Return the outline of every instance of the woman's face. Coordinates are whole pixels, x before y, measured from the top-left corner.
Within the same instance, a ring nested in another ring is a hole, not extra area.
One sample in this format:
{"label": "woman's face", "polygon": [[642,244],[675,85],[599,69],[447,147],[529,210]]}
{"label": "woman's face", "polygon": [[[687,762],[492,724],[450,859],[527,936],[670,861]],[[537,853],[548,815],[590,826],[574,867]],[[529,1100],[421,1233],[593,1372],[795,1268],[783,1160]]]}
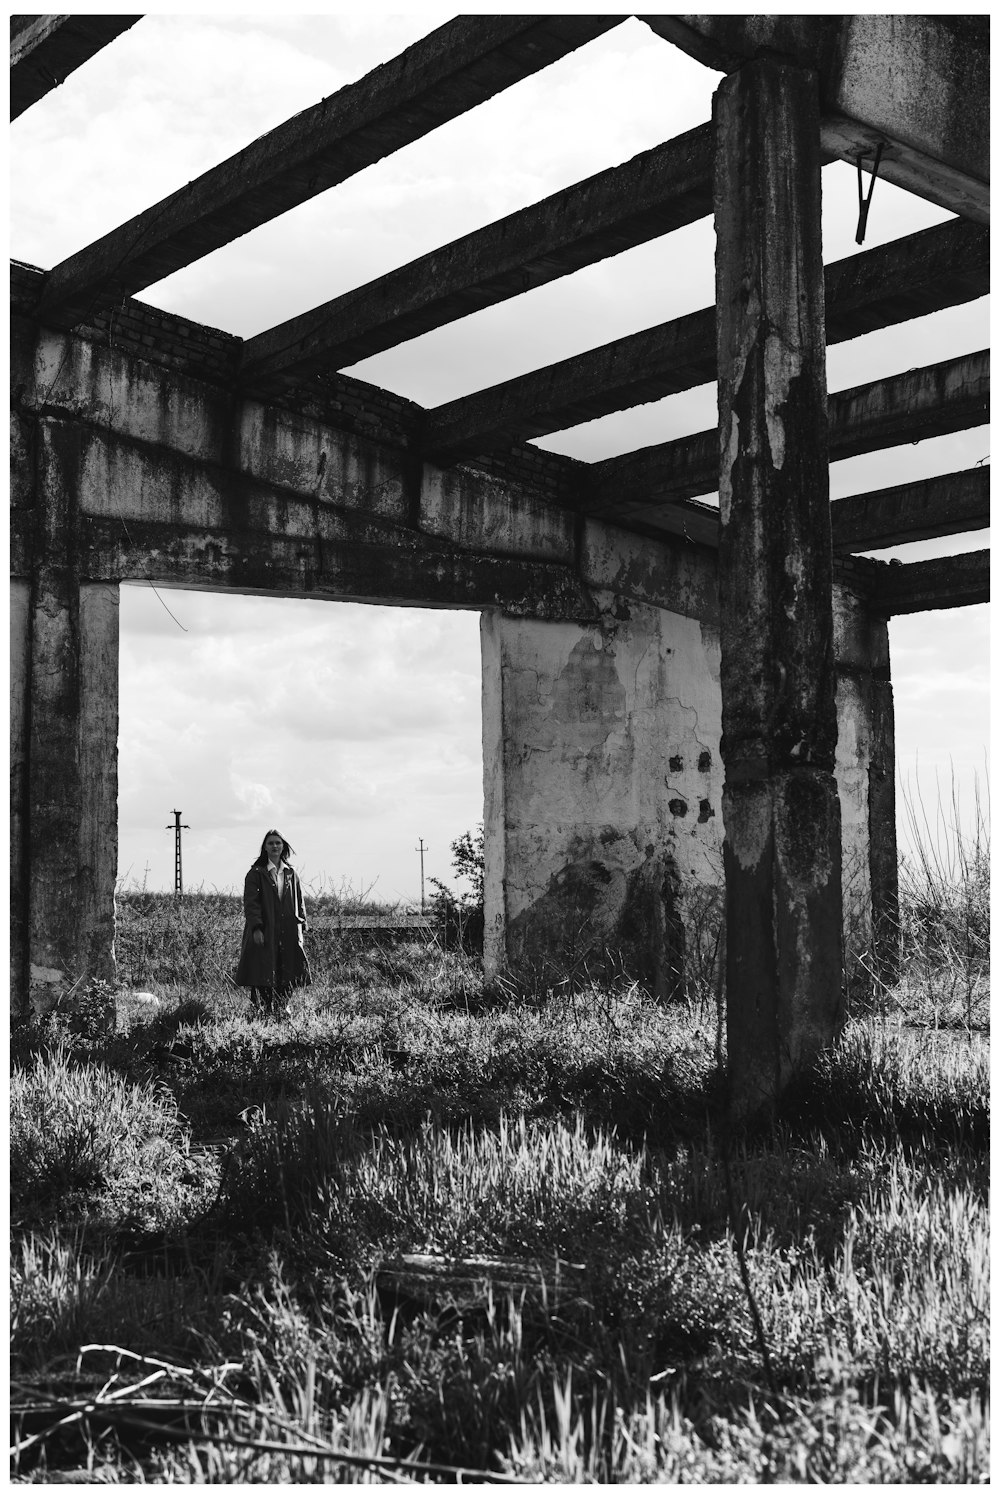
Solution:
{"label": "woman's face", "polygon": [[278,863],[281,858],[283,847],[283,841],[281,837],[274,835],[269,835],[265,841],[265,850],[271,863]]}

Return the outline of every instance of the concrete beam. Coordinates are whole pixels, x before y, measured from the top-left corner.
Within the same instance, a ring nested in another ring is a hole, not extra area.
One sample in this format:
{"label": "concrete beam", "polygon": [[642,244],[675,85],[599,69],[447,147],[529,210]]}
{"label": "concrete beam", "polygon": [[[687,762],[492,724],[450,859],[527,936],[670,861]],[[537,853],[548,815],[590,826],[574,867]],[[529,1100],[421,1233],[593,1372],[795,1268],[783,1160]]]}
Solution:
{"label": "concrete beam", "polygon": [[[707,308],[427,411],[423,448],[438,461],[453,462],[503,445],[558,431],[608,413],[651,401],[716,379],[715,308]],[[954,220],[837,262],[825,269],[827,346],[986,295],[990,284],[989,233],[982,226]]]}
{"label": "concrete beam", "polygon": [[[76,563],[80,578],[90,581],[151,579],[175,586],[474,608],[502,607],[510,614],[589,621],[598,592],[668,609],[685,617],[714,622],[717,617],[715,559],[705,548],[640,539],[597,522],[586,522],[527,491],[470,470],[438,470],[428,465],[410,477],[398,457],[355,441],[328,464],[343,476],[322,495],[289,487],[298,477],[315,475],[314,436],[248,422],[240,469],[161,444],[109,432],[70,420],[48,422],[49,441],[80,499]],[[21,507],[10,516],[11,574],[27,577],[44,552],[33,511]],[[254,433],[269,432],[266,453],[259,450]]]}
{"label": "concrete beam", "polygon": [[[829,454],[831,461],[977,426],[988,420],[989,357],[985,350],[838,393],[829,399]],[[589,479],[592,491],[583,505],[587,513],[623,519],[638,509],[712,492],[718,485],[717,434],[710,430],[594,464]]]}
{"label": "concrete beam", "polygon": [[556,431],[712,381],[716,372],[714,307],[706,309],[614,341],[593,350],[427,411],[424,439],[424,450],[439,462],[453,462],[484,453],[490,449]]}
{"label": "concrete beam", "polygon": [[620,23],[621,16],[512,16],[460,17],[445,24],[363,78],[290,119],[232,157],[55,267],[49,274],[40,306],[44,318],[54,326],[73,327],[94,311],[111,306],[347,178]]}
{"label": "concrete beam", "polygon": [[872,607],[890,616],[990,602],[990,551],[979,551],[903,564],[894,561],[879,567],[871,594]]}
{"label": "concrete beam", "polygon": [[990,235],[987,227],[959,219],[955,219],[836,262],[826,268],[826,340],[827,346],[989,295],[990,288]]}
{"label": "concrete beam", "polygon": [[989,223],[989,17],[977,16],[859,14],[847,16],[751,15],[642,16],[654,31],[709,66],[729,73],[763,52],[786,55],[818,70],[821,95],[823,151],[854,164],[860,151],[867,154],[869,169],[876,145],[883,147],[879,176],[967,218]]}
{"label": "concrete beam", "polygon": [[839,459],[983,425],[989,418],[989,352],[981,351],[839,393],[831,399],[831,459]]}
{"label": "concrete beam", "polygon": [[990,469],[984,466],[837,500],[831,506],[834,549],[839,552],[867,550],[986,528],[990,526]]}
{"label": "concrete beam", "polygon": [[414,337],[676,229],[711,213],[710,130],[705,125],[644,153],[621,166],[602,172],[425,256],[381,278],[246,341],[242,376],[246,385],[262,391],[287,381],[298,382],[321,368],[343,368]]}
{"label": "concrete beam", "polygon": [[65,81],[66,77],[138,21],[142,15],[12,16],[10,20],[10,119],[14,120],[45,95]]}
{"label": "concrete beam", "polygon": [[[990,524],[990,469],[985,466],[840,499],[831,503],[833,549],[840,554],[892,546],[908,542],[987,528]],[[662,504],[654,514],[661,529],[704,547],[717,548],[719,536],[719,508],[705,502],[681,498]]]}
{"label": "concrete beam", "polygon": [[828,478],[818,94],[813,71],[772,57],[749,63],[724,81],[715,95],[719,434],[721,667],[728,1061],[732,1111],[740,1119],[766,1111],[834,1038],[843,1019],[842,960],[841,820],[834,770],[837,735]]}
{"label": "concrete beam", "polygon": [[[59,493],[74,496],[73,567],[78,582],[114,582],[145,579],[183,587],[430,606],[497,608],[549,618],[590,619],[598,612],[576,568],[573,532],[541,537],[530,525],[510,523],[503,541],[479,550],[419,530],[419,484],[411,520],[394,503],[380,515],[377,496],[367,494],[365,506],[337,505],[263,481],[251,474],[175,450],[49,417],[44,420],[44,451],[59,468]],[[15,576],[45,565],[56,540],[40,533],[32,511],[19,509],[11,518],[11,564]]]}

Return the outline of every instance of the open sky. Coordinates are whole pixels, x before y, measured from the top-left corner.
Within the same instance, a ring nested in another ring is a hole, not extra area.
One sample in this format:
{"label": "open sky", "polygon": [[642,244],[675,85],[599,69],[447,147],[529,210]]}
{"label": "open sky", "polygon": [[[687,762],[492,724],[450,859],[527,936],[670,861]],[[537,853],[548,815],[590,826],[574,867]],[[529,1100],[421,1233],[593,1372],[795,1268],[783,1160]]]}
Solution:
{"label": "open sky", "polygon": [[[138,586],[121,590],[120,873],[126,884],[169,889],[173,876],[172,808],[183,811],[186,887],[236,888],[267,827],[276,826],[291,840],[305,883],[395,900],[419,895],[419,840],[427,846],[426,874],[451,881],[449,843],[482,819],[478,614],[182,592]],[[706,70],[633,20],[298,209],[141,293],[142,300],[240,336],[250,336],[498,218],[708,120],[719,74]],[[451,17],[451,12],[362,10],[280,15],[210,7],[197,17],[151,12],[11,126],[11,254],[46,270],[288,118],[364,74]],[[367,360],[350,371],[424,405],[434,405],[714,302],[714,232],[707,220]],[[977,794],[988,796],[988,605],[897,619],[890,624],[901,787],[935,819],[939,785],[950,810],[953,783],[967,823]],[[983,300],[832,348],[828,365],[831,392],[987,346],[987,301]],[[715,421],[714,388],[708,386],[544,438],[540,445],[584,459],[602,458],[702,429]],[[832,465],[831,494],[838,497],[989,461],[987,427]],[[827,262],[856,253],[857,185],[853,168],[838,163],[824,170],[824,255]],[[947,219],[948,213],[879,181],[873,196],[865,249]],[[987,546],[983,532],[882,552],[906,560]]]}

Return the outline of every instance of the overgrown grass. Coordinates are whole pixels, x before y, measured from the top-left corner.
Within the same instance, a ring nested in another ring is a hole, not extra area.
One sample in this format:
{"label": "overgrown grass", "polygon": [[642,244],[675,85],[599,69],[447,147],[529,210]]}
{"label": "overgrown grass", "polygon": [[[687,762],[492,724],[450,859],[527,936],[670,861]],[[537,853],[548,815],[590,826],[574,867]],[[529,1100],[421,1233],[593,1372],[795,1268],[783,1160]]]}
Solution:
{"label": "overgrown grass", "polygon": [[[856,1018],[767,1130],[735,1137],[726,1126],[713,1011],[702,1001],[665,1008],[628,982],[524,991],[486,984],[472,959],[412,941],[363,949],[313,932],[314,986],[297,996],[291,1021],[256,1018],[227,980],[239,915],[208,900],[121,911],[121,951],[155,953],[161,968],[128,970],[165,1001],[152,1016],[120,1001],[115,1035],[57,1016],[16,1036],[12,1050],[12,1363],[20,1436],[15,1477],[85,1465],[109,1480],[177,1483],[455,1481],[456,1469],[513,1482],[843,1483],[986,1482],[988,1475],[988,1039],[964,998],[949,1029],[927,963],[978,962],[977,949],[928,938],[897,988]],[[923,932],[966,932],[947,903]],[[449,1267],[449,1278],[412,1277],[416,1264]]]}

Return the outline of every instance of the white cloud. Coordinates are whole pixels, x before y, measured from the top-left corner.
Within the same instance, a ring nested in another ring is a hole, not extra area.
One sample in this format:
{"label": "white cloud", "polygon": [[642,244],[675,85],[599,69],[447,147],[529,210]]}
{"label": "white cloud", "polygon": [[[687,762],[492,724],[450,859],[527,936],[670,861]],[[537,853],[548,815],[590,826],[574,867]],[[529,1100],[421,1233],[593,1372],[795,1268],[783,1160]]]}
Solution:
{"label": "white cloud", "polygon": [[262,784],[245,778],[231,768],[229,774],[230,785],[237,800],[245,810],[245,817],[248,821],[251,818],[257,819],[274,806],[274,799],[269,788]]}
{"label": "white cloud", "polygon": [[[476,615],[228,597],[143,588],[122,590],[120,824],[122,867],[169,886],[172,870],[171,806],[185,811],[186,872],[193,883],[238,887],[267,823],[291,836],[308,877],[412,894],[418,877],[417,838],[431,844],[431,873],[450,878],[449,843],[482,818],[479,660]],[[250,335],[707,120],[718,79],[630,18],[612,32],[334,189],[143,293],[146,300],[243,336]],[[447,20],[447,13],[390,14],[368,8],[329,14],[233,13],[218,5],[200,18],[153,11],[12,125],[11,236],[13,254],[47,268]],[[360,365],[358,372],[429,406],[713,302],[714,234],[705,221],[434,332]],[[976,761],[988,733],[985,610],[892,622],[900,764],[916,755]],[[979,347],[986,342],[985,301],[831,349],[829,367],[833,391]],[[594,460],[711,425],[715,394],[707,387],[562,433],[542,445]],[[971,465],[988,452],[986,428],[833,465],[831,491],[846,494]],[[824,171],[824,242],[827,261],[856,253],[857,190],[854,169],[837,163]],[[941,220],[946,215],[880,181],[874,192],[865,249]]]}

